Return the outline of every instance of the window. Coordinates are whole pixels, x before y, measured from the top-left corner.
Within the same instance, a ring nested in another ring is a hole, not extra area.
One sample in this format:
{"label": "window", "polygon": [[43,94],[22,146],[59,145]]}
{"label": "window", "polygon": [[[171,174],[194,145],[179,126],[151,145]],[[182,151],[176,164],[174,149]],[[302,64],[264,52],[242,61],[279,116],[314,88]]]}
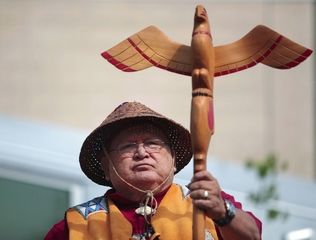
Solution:
{"label": "window", "polygon": [[0,239],[21,240],[42,240],[47,232],[54,223],[63,218],[65,210],[69,207],[69,192],[65,190],[60,190],[28,183],[2,178],[0,178],[0,190],[1,194],[0,201],[0,210],[1,214],[0,223]]}

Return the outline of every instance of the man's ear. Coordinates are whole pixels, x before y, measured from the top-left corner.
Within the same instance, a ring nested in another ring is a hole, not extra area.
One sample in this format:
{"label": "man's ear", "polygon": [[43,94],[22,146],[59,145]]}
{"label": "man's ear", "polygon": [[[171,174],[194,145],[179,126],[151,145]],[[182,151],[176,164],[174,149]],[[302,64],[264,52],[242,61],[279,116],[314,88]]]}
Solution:
{"label": "man's ear", "polygon": [[177,171],[176,162],[175,152],[172,148],[171,153],[171,154],[173,162],[174,168],[174,172],[176,172]]}

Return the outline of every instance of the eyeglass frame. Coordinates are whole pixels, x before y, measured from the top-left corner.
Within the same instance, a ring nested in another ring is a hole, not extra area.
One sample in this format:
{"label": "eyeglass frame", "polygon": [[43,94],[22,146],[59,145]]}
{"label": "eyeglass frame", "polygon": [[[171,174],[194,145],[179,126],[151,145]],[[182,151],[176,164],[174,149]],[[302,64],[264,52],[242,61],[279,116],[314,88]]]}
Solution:
{"label": "eyeglass frame", "polygon": [[[133,142],[127,142],[119,144],[116,148],[108,150],[108,152],[116,152],[122,156],[124,155],[124,157],[130,157],[134,156],[137,150],[138,150],[141,144],[143,148],[144,148],[146,152],[150,154],[153,153],[158,153],[162,150],[161,149],[165,147],[169,147],[171,149],[168,143],[166,143],[166,142],[156,138],[152,138],[154,139],[143,140],[145,141],[139,143]],[[155,141],[156,146],[151,146],[153,147],[148,146],[148,144],[153,144],[153,141]]]}

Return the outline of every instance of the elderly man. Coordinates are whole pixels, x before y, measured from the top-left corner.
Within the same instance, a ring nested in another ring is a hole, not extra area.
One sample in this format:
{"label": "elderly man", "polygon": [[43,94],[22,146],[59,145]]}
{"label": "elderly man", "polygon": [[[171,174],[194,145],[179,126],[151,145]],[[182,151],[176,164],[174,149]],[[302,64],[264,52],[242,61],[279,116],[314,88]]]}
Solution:
{"label": "elderly man", "polygon": [[155,112],[142,104],[135,102],[129,102],[119,105],[87,138],[83,144],[80,155],[80,164],[84,173],[95,183],[112,187],[103,195],[87,202],[68,209],[65,215],[65,219],[55,225],[48,233],[45,238],[46,240],[83,239],[143,239],[192,239],[192,204],[205,211],[206,216],[205,239],[230,239],[235,240],[260,239],[261,231],[261,222],[250,213],[242,211],[240,203],[236,202],[233,197],[223,192],[215,178],[208,171],[201,171],[195,174],[187,188],[173,183],[174,175],[187,165],[192,156],[190,136],[189,132],[179,124]]}

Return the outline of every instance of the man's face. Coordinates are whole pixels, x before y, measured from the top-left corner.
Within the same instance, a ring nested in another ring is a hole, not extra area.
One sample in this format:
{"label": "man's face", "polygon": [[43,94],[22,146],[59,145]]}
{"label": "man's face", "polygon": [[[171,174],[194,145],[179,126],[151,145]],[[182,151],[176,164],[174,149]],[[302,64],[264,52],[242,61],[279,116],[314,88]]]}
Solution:
{"label": "man's face", "polygon": [[175,170],[174,165],[174,159],[172,151],[168,145],[167,139],[161,130],[149,124],[139,125],[122,130],[118,135],[114,137],[110,145],[109,152],[109,156],[112,160],[107,163],[109,167],[106,171],[106,176],[109,176],[114,188],[118,190],[123,189],[126,185],[117,175],[113,170],[112,164],[113,164],[119,175],[127,182],[143,190],[152,190],[164,181],[172,171],[171,176],[166,184],[171,184]]}

